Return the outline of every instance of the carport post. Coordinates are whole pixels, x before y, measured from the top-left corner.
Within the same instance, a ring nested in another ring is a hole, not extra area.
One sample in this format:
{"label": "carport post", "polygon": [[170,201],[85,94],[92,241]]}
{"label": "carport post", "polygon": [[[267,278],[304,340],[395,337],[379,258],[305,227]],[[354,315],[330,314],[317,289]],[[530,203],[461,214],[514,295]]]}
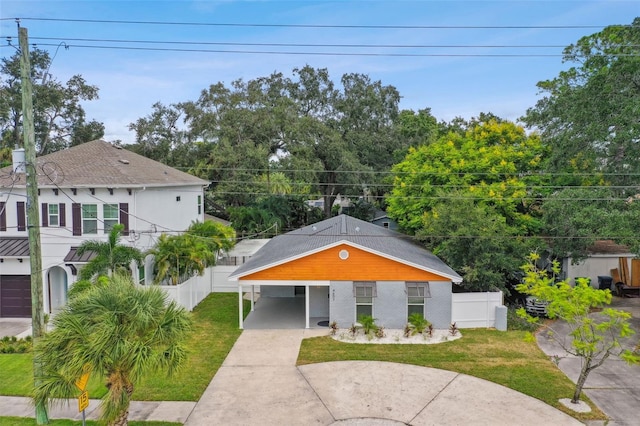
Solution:
{"label": "carport post", "polygon": [[308,329],[310,328],[309,319],[309,307],[310,303],[309,290],[309,285],[305,283],[305,328]]}
{"label": "carport post", "polygon": [[239,329],[243,329],[243,294],[242,283],[241,285],[239,281],[238,287],[239,301]]}
{"label": "carport post", "polygon": [[255,310],[254,305],[254,298],[255,300],[254,294],[254,290],[255,286],[253,285],[251,285],[251,311],[253,311]]}

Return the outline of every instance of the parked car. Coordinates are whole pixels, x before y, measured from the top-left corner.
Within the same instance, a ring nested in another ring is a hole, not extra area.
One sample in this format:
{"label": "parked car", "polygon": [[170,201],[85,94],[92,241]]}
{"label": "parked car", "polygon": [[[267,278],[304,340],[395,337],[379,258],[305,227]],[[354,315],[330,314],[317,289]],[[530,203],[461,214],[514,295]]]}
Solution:
{"label": "parked car", "polygon": [[527,296],[526,298],[525,309],[528,314],[534,316],[547,316],[547,308],[548,302],[536,298],[532,296]]}

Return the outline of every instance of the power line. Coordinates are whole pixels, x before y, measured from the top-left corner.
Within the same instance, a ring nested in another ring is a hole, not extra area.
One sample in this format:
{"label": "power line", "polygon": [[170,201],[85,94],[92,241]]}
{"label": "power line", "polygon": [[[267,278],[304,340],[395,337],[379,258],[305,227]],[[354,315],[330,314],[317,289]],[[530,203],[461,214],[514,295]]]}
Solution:
{"label": "power line", "polygon": [[[596,29],[605,27],[611,25],[541,25],[537,26],[533,25],[509,25],[503,26],[493,25],[489,26],[473,25],[365,25],[310,24],[272,24],[250,23],[221,23],[195,22],[161,21],[117,20],[79,19],[55,18],[21,17],[15,18],[5,18],[3,19],[58,22],[94,23],[115,24],[140,25],[196,26],[209,27],[253,27],[260,28],[264,27],[269,28],[296,28],[319,29],[323,28],[332,29],[386,29],[427,30],[431,29],[444,30],[480,30],[511,29]],[[634,27],[631,25],[619,25],[625,27]]]}
{"label": "power line", "polygon": [[[201,49],[171,48],[122,46],[91,45],[72,44],[66,44],[70,48],[108,49],[117,50],[180,52],[195,53],[214,53],[247,54],[256,55],[260,54],[269,55],[291,55],[330,56],[350,56],[373,57],[504,57],[508,58],[523,57],[529,58],[534,57],[563,57],[561,53],[555,54],[525,53],[503,54],[472,54],[428,53],[377,53],[355,52],[325,52],[295,51],[241,50]],[[33,46],[57,46],[57,44],[44,43],[40,43]],[[639,56],[634,54],[618,54],[617,56],[625,56],[634,57]]]}
{"label": "power line", "polygon": [[[322,47],[367,48],[560,48],[564,49],[566,45],[465,45],[461,44],[455,45],[435,45],[413,44],[347,44],[343,43],[337,44],[297,43],[257,43],[235,42],[184,41],[141,40],[131,39],[106,39],[84,38],[54,37],[31,37],[31,40],[52,40],[69,41],[92,42],[119,43],[154,44],[198,45],[237,46],[260,46],[283,47]],[[617,45],[620,47],[640,47],[640,45]]]}

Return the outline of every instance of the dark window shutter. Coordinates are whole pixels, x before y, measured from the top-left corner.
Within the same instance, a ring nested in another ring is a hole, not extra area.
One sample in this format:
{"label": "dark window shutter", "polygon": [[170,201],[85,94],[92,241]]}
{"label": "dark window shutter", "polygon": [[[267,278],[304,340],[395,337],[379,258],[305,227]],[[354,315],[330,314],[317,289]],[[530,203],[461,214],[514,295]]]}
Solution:
{"label": "dark window shutter", "polygon": [[4,202],[0,202],[0,231],[6,231],[6,207],[5,209],[6,203]]}
{"label": "dark window shutter", "polygon": [[65,227],[66,225],[66,216],[65,205],[64,203],[60,203],[59,206],[59,226],[61,227]]}
{"label": "dark window shutter", "polygon": [[42,227],[48,227],[48,204],[46,203],[42,203],[41,208],[42,223]]}
{"label": "dark window shutter", "polygon": [[25,231],[26,229],[26,219],[25,202],[17,202],[17,225],[18,231]]}
{"label": "dark window shutter", "polygon": [[120,222],[124,227],[124,229],[122,233],[124,235],[129,235],[129,220],[128,207],[128,203],[120,203],[119,206],[120,216],[119,220]]}
{"label": "dark window shutter", "polygon": [[82,226],[81,207],[81,203],[73,203],[72,206],[73,235],[76,236],[82,235]]}

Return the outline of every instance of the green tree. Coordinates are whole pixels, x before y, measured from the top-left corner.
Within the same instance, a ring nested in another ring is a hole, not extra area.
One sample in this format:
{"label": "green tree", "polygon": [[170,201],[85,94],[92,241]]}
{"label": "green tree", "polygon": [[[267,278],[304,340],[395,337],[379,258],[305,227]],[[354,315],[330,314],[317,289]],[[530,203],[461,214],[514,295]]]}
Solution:
{"label": "green tree", "polygon": [[185,142],[186,131],[181,124],[184,118],[182,109],[180,105],[172,105],[166,106],[157,101],[152,107],[153,111],[149,116],[138,119],[136,122],[129,125],[129,130],[134,131],[136,135],[136,143],[127,148],[132,151],[157,161],[172,165],[171,156],[172,151]]}
{"label": "green tree", "polygon": [[[417,110],[417,113],[411,110],[402,110],[399,115],[396,121],[396,130],[399,134],[400,138],[409,146],[417,146],[430,143],[436,140],[439,133],[438,124],[436,119],[431,113],[430,108]],[[398,163],[402,158],[398,159]]]}
{"label": "green tree", "polygon": [[563,62],[575,64],[552,79],[539,82],[538,87],[545,95],[534,107],[529,109],[523,120],[531,127],[538,129],[545,144],[552,148],[550,152],[550,172],[565,173],[565,183],[580,184],[584,177],[579,174],[606,173],[606,180],[616,185],[636,185],[640,164],[636,159],[640,157],[640,147],[637,142],[640,138],[640,123],[637,118],[640,106],[640,18],[636,17],[630,25],[614,25],[592,35],[584,37],[564,49]]}
{"label": "green tree", "polygon": [[489,121],[469,128],[464,134],[450,133],[430,144],[411,148],[404,160],[393,167],[394,178],[392,191],[387,199],[389,215],[397,220],[403,229],[415,233],[422,228],[433,207],[442,200],[450,198],[454,193],[456,197],[464,196],[485,204],[493,206],[500,215],[506,218],[506,223],[525,236],[539,227],[537,207],[530,198],[533,194],[531,185],[539,185],[538,178],[532,173],[541,169],[544,150],[538,137],[525,135],[524,129],[510,122]]}
{"label": "green tree", "polygon": [[[579,279],[573,288],[566,280],[557,282],[556,278],[560,271],[558,262],[554,262],[551,275],[545,270],[541,270],[535,265],[539,258],[538,254],[533,254],[528,257],[528,261],[522,268],[525,274],[522,284],[517,287],[520,292],[527,294],[547,303],[547,315],[552,319],[562,320],[569,326],[569,342],[554,330],[556,323],[541,323],[541,325],[556,342],[568,353],[581,359],[582,365],[571,402],[578,403],[582,389],[590,372],[599,367],[612,355],[620,356],[629,363],[640,363],[640,357],[622,347],[620,343],[631,337],[634,333],[630,326],[631,313],[604,307],[611,302],[611,292],[592,288],[586,279]],[[539,323],[539,317],[530,317],[522,307],[517,314],[534,323]],[[591,313],[594,308],[603,309],[599,312]]]}
{"label": "green tree", "polygon": [[462,286],[468,291],[494,291],[498,289],[509,295],[510,291],[506,284],[518,281],[519,271],[519,263],[524,255],[534,249],[545,247],[541,241],[523,236],[512,226],[508,225],[505,217],[492,205],[476,202],[464,192],[453,192],[433,207],[423,228],[415,235],[420,239],[451,267],[463,277]]}
{"label": "green tree", "polygon": [[93,376],[104,377],[107,390],[101,405],[101,418],[110,425],[127,425],[130,399],[136,384],[148,373],[162,370],[172,375],[187,357],[185,341],[192,324],[190,316],[184,309],[173,302],[167,303],[166,296],[158,287],[142,288],[134,285],[129,278],[116,274],[110,278],[107,285],[94,286],[71,300],[53,319],[53,330],[41,338],[35,349],[35,357],[43,367],[43,375],[34,393],[34,401],[38,403],[60,403],[59,398],[75,398],[78,392],[75,383],[88,368]]}
{"label": "green tree", "polygon": [[[78,143],[101,138],[104,134],[104,128],[102,124],[94,121],[86,122],[85,113],[81,103],[98,98],[98,87],[87,84],[82,76],[74,75],[64,84],[52,77],[49,71],[52,61],[47,51],[36,48],[30,51],[31,77],[33,88],[33,114],[36,146],[39,155],[50,153]],[[1,147],[22,146],[22,109],[20,71],[20,55],[17,53],[8,58],[2,58],[0,66],[0,134],[2,138]],[[91,139],[81,140],[87,137]]]}
{"label": "green tree", "polygon": [[463,286],[469,290],[489,291],[497,288],[509,293],[505,283],[513,281],[518,272],[518,260],[540,243],[530,238],[540,230],[540,216],[538,203],[534,201],[539,179],[533,172],[540,169],[544,152],[540,141],[535,135],[527,136],[522,128],[508,121],[496,120],[486,114],[468,126],[464,133],[450,132],[430,144],[410,148],[405,160],[394,166],[393,190],[387,199],[387,213],[398,221],[400,226],[425,242],[428,247],[463,276]]}
{"label": "green tree", "polygon": [[[207,220],[203,222],[193,222],[187,231],[190,234],[204,240],[205,243],[209,246],[209,250],[217,256],[220,251],[228,251],[234,247],[236,235],[233,228],[211,220]],[[213,263],[215,264],[215,259]]]}
{"label": "green tree", "polygon": [[176,285],[185,279],[197,275],[202,275],[207,267],[215,265],[219,251],[229,249],[234,246],[235,231],[231,228],[212,221],[194,222],[184,234],[178,235],[172,235],[162,234],[155,245],[148,253],[154,257],[154,283],[159,284],[166,280],[172,285]]}
{"label": "green tree", "polygon": [[78,247],[77,251],[78,255],[93,253],[96,255],[80,270],[79,276],[81,280],[89,280],[98,275],[111,275],[116,272],[128,272],[132,262],[141,263],[143,258],[142,253],[137,248],[120,244],[121,235],[124,229],[124,225],[116,223],[110,231],[106,242],[94,240],[89,240],[85,241]]}
{"label": "green tree", "polygon": [[274,190],[270,184],[266,191],[260,180],[262,175],[270,183],[270,173],[283,173],[289,182],[295,182],[291,194],[319,193],[325,198],[326,216],[331,215],[331,206],[337,195],[361,195],[361,185],[378,179],[377,170],[386,170],[406,147],[395,132],[394,123],[398,115],[399,94],[393,86],[387,86],[362,74],[346,74],[341,78],[342,87],[335,86],[326,69],[307,66],[294,69],[290,78],[278,72],[248,81],[237,80],[228,85],[217,83],[202,91],[198,99],[165,107],[157,103],[151,115],[131,124],[131,128],[136,131],[136,144],[133,149],[144,154],[146,148],[164,147],[161,157],[167,164],[188,167],[192,173],[212,181],[210,204],[223,214],[228,207],[249,207],[257,196],[266,196]]}
{"label": "green tree", "polygon": [[637,225],[640,221],[640,201],[636,196],[624,197],[619,189],[607,187],[570,187],[558,191],[548,196],[543,205],[543,235],[550,237],[552,242],[550,246],[552,254],[556,257],[562,257],[571,256],[574,261],[583,260],[588,254],[588,250],[597,240],[610,239],[619,244],[626,245],[634,252],[640,253],[640,241],[637,237]]}

